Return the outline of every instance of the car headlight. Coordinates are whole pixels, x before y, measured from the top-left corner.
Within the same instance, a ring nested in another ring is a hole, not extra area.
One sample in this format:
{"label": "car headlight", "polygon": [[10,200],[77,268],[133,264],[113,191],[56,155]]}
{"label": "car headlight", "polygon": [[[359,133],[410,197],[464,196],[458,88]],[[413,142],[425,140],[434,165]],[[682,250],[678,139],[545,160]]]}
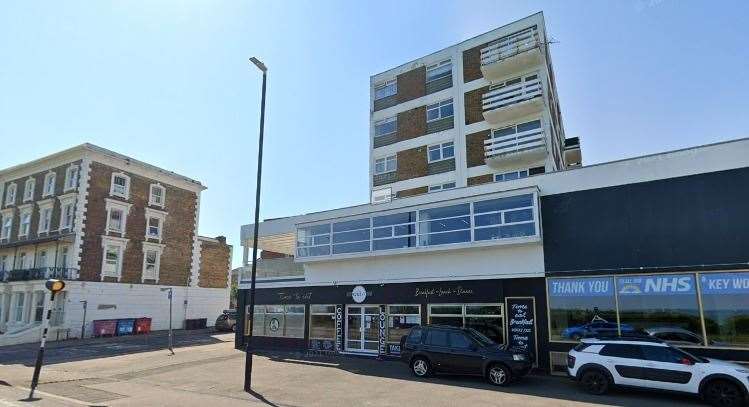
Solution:
{"label": "car headlight", "polygon": [[518,354],[513,354],[513,360],[516,361],[522,361],[526,359],[525,356],[526,355]]}

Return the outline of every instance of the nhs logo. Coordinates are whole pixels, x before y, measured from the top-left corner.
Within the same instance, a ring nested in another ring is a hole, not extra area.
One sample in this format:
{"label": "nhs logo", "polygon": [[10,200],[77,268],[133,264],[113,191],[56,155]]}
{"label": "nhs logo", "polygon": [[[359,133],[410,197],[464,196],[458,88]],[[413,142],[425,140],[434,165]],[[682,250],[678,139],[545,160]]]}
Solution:
{"label": "nhs logo", "polygon": [[655,295],[666,294],[670,295],[677,294],[691,294],[695,293],[695,283],[693,275],[656,275],[645,277],[623,277],[617,278],[618,293],[621,295]]}

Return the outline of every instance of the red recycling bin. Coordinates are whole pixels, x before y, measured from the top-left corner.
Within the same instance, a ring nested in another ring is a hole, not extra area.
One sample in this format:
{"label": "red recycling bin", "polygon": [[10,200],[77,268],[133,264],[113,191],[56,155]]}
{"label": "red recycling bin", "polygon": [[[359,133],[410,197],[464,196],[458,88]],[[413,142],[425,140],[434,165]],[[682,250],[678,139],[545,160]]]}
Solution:
{"label": "red recycling bin", "polygon": [[145,334],[150,333],[151,327],[151,318],[143,317],[145,318],[137,318],[135,321],[135,326],[134,333],[137,334]]}
{"label": "red recycling bin", "polygon": [[116,334],[117,326],[117,320],[94,320],[93,323],[93,337],[109,336],[113,336]]}

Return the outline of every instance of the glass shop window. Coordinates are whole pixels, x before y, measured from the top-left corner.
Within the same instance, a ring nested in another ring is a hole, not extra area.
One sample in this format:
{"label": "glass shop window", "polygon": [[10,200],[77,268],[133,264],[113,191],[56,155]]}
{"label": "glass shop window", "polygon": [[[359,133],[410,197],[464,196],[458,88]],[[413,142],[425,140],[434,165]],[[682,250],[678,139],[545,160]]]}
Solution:
{"label": "glass shop window", "polygon": [[738,272],[736,273],[705,273],[700,275],[700,284],[706,333],[709,346],[749,347],[749,272]]}
{"label": "glass shop window", "polygon": [[584,337],[618,333],[614,284],[613,277],[596,277],[594,278],[555,278],[547,280],[550,327],[550,340],[578,340]]}
{"label": "glass shop window", "polygon": [[[300,338],[304,338],[305,309],[304,305],[260,305],[255,307],[253,331],[253,336]],[[245,326],[249,329],[249,319],[247,319]],[[246,317],[249,318],[249,312]]]}
{"label": "glass shop window", "polygon": [[393,343],[400,343],[401,337],[408,334],[410,328],[421,324],[420,305],[390,305],[388,308],[388,342]]}
{"label": "glass shop window", "polygon": [[310,305],[310,339],[316,339],[335,340],[335,305]]}

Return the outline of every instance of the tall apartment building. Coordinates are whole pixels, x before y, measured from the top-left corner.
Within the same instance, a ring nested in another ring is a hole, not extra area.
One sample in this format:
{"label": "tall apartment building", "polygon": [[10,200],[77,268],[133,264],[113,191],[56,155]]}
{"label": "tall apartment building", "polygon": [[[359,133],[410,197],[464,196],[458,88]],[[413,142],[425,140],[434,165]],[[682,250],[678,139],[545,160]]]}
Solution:
{"label": "tall apartment building", "polygon": [[[400,338],[414,325],[433,323],[471,327],[501,344],[527,349],[540,369],[565,373],[566,353],[584,335],[641,331],[688,348],[695,354],[749,362],[749,222],[749,138],[582,167],[578,142],[564,137],[542,14],[536,14],[372,78],[371,203],[262,221],[259,227],[258,248],[263,250],[255,299],[253,345],[275,349],[320,350],[340,354],[398,357]],[[239,312],[236,346],[243,349],[248,335],[249,274],[240,275]],[[253,225],[242,225],[241,238],[246,264],[253,244]]]}
{"label": "tall apartment building", "polygon": [[561,170],[581,164],[578,138],[566,139],[561,115],[543,15],[539,13],[371,77],[370,132],[370,184],[374,199],[398,198],[446,189],[507,180]]}
{"label": "tall apartment building", "polygon": [[80,337],[83,321],[83,301],[87,301],[85,333],[91,335],[91,321],[101,319],[151,317],[154,330],[169,326],[167,296],[160,288],[173,287],[176,307],[174,322],[180,328],[185,319],[206,318],[212,322],[228,304],[228,279],[231,250],[223,237],[213,239],[199,236],[197,231],[201,192],[206,188],[197,181],[90,144],[85,144],[37,160],[0,171],[0,345],[38,340],[45,295],[44,281],[50,277],[66,280],[66,288],[53,303],[52,337]]}

